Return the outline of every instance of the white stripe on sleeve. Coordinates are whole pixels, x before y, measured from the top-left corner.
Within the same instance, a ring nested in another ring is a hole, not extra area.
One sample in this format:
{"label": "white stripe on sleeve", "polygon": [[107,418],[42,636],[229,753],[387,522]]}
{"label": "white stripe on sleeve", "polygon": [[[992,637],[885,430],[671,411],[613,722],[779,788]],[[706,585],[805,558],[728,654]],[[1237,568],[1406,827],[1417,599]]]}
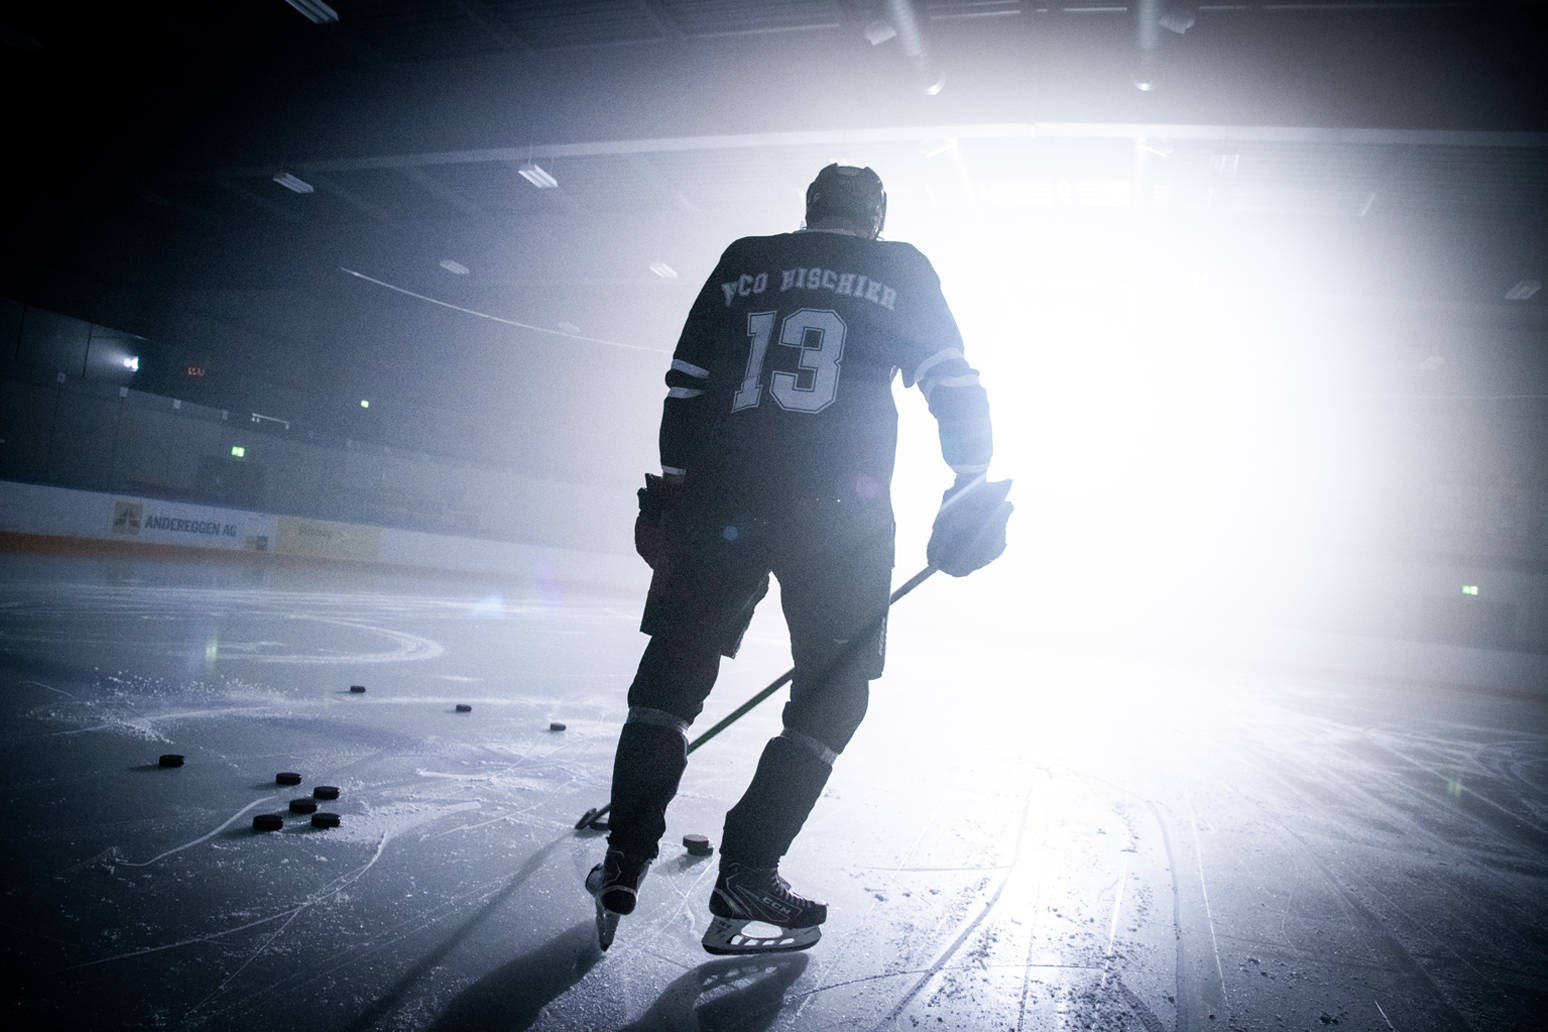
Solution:
{"label": "white stripe on sleeve", "polygon": [[964,354],[959,348],[947,348],[932,355],[920,362],[913,372],[913,378],[916,383],[924,380],[929,369],[940,363],[954,358],[963,360]]}
{"label": "white stripe on sleeve", "polygon": [[674,358],[671,364],[672,369],[683,373],[698,379],[707,379],[710,374],[708,370],[680,359]]}

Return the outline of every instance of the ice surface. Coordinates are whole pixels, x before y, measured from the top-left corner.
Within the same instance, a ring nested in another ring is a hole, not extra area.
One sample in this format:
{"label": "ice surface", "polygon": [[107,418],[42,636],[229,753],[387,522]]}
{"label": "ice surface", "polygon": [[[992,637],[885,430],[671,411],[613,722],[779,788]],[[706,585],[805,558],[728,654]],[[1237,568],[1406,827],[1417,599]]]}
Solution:
{"label": "ice surface", "polygon": [[[871,712],[783,869],[797,889],[828,900],[831,918],[814,950],[774,959],[710,958],[698,948],[715,864],[678,846],[685,833],[718,834],[780,709],[769,702],[695,754],[639,906],[606,954],[596,951],[583,875],[603,850],[599,834],[572,830],[581,812],[606,802],[612,751],[639,647],[637,575],[603,596],[469,580],[173,563],[6,557],[0,564],[0,679],[5,701],[6,962],[22,1027],[102,1029],[1137,1029],[1527,1029],[1548,1012],[1548,728],[1542,699],[1330,679],[1121,653],[1014,633],[1014,612],[972,613],[975,580],[931,582],[894,612],[887,675],[874,685]],[[777,605],[768,602],[699,724],[706,728],[789,666]],[[278,833],[253,833],[250,820],[321,784],[340,785],[341,828],[320,830],[294,815]],[[277,770],[301,771],[301,787],[275,786]],[[169,750],[188,756],[182,769],[156,766]]]}

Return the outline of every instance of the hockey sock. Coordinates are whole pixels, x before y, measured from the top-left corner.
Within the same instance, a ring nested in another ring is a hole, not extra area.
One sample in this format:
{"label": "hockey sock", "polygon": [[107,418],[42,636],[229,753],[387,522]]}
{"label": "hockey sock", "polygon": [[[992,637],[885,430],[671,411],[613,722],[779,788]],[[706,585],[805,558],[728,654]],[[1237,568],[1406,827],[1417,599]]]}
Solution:
{"label": "hockey sock", "polygon": [[787,731],[766,743],[755,774],[741,800],[727,813],[722,842],[722,859],[758,868],[775,868],[800,830],[831,774],[834,752],[801,732]]}
{"label": "hockey sock", "polygon": [[667,712],[643,707],[632,707],[621,732],[615,756],[612,785],[609,845],[636,856],[655,858],[658,854],[658,843],[665,831],[665,811],[676,793],[686,765],[686,722]]}

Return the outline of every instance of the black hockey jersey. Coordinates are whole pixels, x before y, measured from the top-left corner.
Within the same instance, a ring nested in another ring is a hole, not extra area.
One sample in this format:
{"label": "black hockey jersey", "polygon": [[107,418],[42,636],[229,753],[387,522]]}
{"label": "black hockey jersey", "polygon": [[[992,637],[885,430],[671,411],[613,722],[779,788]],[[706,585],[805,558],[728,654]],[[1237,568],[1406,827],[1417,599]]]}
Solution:
{"label": "black hockey jersey", "polygon": [[896,412],[891,391],[892,377],[900,371],[907,386],[919,383],[939,424],[943,456],[960,475],[986,471],[992,448],[987,401],[977,375],[964,359],[961,337],[931,263],[912,245],[814,229],[772,236],[741,238],[730,245],[694,302],[674,353],[660,431],[661,464],[665,473],[686,473],[692,495],[709,494],[735,506],[798,497],[879,498],[888,493],[896,448]]}

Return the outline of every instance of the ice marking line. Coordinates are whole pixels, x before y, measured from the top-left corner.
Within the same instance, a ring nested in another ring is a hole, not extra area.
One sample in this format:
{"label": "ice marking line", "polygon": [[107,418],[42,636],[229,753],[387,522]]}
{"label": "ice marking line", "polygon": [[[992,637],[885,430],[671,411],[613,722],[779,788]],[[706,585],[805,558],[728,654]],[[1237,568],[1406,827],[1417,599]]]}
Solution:
{"label": "ice marking line", "polygon": [[444,654],[444,647],[432,639],[371,624],[312,616],[302,616],[297,618],[376,633],[398,642],[400,647],[394,651],[378,653],[348,653],[336,655],[241,655],[226,657],[233,661],[269,663],[335,665],[365,663],[383,663],[410,660],[424,660],[436,658]]}
{"label": "ice marking line", "polygon": [[346,267],[341,266],[340,271],[374,284],[410,297],[466,314],[501,324],[574,340],[601,344],[614,347],[660,354],[669,353],[660,349],[587,336],[538,326],[478,311],[411,291],[405,288],[383,281]]}
{"label": "ice marking line", "polygon": [[1196,862],[1206,916],[1210,932],[1212,947],[1219,977],[1223,1003],[1229,1008],[1229,999],[1220,956],[1211,906],[1209,900],[1202,859],[1202,845],[1197,826],[1195,812],[1190,795],[1185,793],[1190,821],[1196,848]]}
{"label": "ice marking line", "polygon": [[210,839],[254,807],[266,804],[275,798],[274,794],[253,801],[237,811],[236,813],[209,832],[193,840],[165,851],[149,860],[141,862],[127,861],[119,861],[123,867],[146,867],[166,857],[199,844]]}
{"label": "ice marking line", "polygon": [[1389,1028],[1396,1032],[1395,1026],[1392,1023],[1381,1006],[1378,1000],[1372,999],[1378,1011]]}

